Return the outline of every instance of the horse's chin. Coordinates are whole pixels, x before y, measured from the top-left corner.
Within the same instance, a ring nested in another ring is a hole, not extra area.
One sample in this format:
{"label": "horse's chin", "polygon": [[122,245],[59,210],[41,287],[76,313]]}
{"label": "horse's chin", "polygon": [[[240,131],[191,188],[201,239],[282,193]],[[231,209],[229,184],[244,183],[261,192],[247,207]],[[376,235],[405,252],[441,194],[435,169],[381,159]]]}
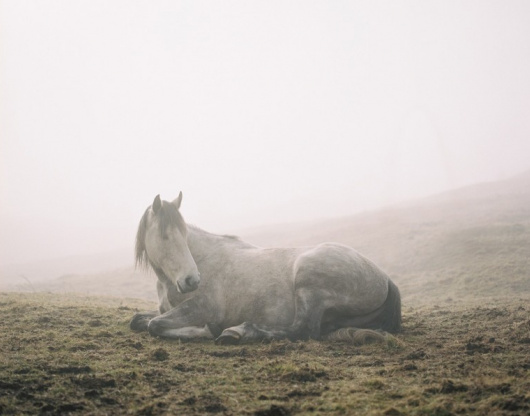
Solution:
{"label": "horse's chin", "polygon": [[171,286],[180,294],[183,294],[191,292],[193,290],[187,290],[181,286],[181,284],[177,281],[174,282],[170,281],[169,284]]}
{"label": "horse's chin", "polygon": [[184,292],[182,288],[178,282],[173,282],[168,278],[164,278],[166,279],[159,279],[160,283],[161,283],[165,286],[167,291],[170,293],[174,293],[183,294]]}
{"label": "horse's chin", "polygon": [[169,289],[171,289],[180,294],[185,294],[193,291],[197,288],[192,288],[191,290],[186,286],[183,287],[179,282],[178,280],[174,281],[171,280],[164,275],[165,279],[158,279]]}

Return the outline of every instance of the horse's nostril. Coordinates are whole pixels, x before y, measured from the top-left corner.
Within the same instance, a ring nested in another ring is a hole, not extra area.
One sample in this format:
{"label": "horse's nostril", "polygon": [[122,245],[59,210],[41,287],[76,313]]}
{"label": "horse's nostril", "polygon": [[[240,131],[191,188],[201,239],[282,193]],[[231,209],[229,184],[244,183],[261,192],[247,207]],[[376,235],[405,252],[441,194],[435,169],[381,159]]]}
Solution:
{"label": "horse's nostril", "polygon": [[185,278],[185,283],[187,287],[189,287],[194,288],[198,286],[200,279],[197,277],[190,275]]}

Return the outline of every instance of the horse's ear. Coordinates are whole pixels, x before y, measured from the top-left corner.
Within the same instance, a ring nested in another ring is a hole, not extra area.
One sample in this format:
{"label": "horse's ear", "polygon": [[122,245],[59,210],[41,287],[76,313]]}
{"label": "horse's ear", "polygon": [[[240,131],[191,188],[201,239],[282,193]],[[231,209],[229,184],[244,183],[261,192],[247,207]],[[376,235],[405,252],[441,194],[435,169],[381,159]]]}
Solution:
{"label": "horse's ear", "polygon": [[160,200],[160,195],[157,195],[154,200],[152,206],[152,208],[155,214],[157,214],[160,209],[162,205],[161,198]]}
{"label": "horse's ear", "polygon": [[171,203],[175,205],[177,209],[179,209],[181,204],[183,195],[181,191],[178,196],[173,202]]}

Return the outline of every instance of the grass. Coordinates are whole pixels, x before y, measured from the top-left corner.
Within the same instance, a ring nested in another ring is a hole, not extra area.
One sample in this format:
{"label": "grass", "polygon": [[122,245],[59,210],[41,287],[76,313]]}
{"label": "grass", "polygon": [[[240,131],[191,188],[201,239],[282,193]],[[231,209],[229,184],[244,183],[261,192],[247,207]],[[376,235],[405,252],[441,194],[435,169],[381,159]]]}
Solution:
{"label": "grass", "polygon": [[41,294],[4,294],[0,295],[0,309],[3,317],[0,335],[0,414],[230,414],[271,415],[307,414],[426,415],[472,414],[521,414],[530,412],[530,353],[530,322],[526,298],[501,300],[406,304],[404,310],[404,331],[393,344],[357,346],[330,342],[279,342],[231,347],[217,346],[210,342],[182,342],[157,339],[128,331],[128,321],[136,310],[151,308],[151,304],[140,300]]}

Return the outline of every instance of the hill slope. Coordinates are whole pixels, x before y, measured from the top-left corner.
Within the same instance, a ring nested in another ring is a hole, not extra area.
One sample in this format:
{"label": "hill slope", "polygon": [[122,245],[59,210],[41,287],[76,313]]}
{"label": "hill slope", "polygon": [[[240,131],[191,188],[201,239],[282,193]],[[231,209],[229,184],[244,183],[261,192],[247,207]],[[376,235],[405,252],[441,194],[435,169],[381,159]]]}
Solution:
{"label": "hill slope", "polygon": [[[259,228],[243,233],[241,238],[261,246],[302,246],[334,241],[352,246],[386,270],[399,286],[405,299],[460,298],[472,296],[485,296],[510,297],[521,293],[530,294],[530,170],[522,175],[503,181],[474,185],[404,204],[348,217],[319,221]],[[68,275],[49,283],[40,283],[36,289],[58,292],[73,291],[89,294],[107,294],[151,299],[156,299],[154,279],[129,267],[96,274]],[[17,285],[16,290],[32,290],[29,286]]]}
{"label": "hill slope", "polygon": [[249,241],[262,246],[283,245],[311,245],[326,241],[335,241],[350,245],[373,260],[389,273],[399,284],[405,296],[429,294],[433,296],[506,295],[530,291],[530,171],[508,180],[475,185],[405,204],[349,217],[286,227],[270,227],[252,232],[245,236]]}

